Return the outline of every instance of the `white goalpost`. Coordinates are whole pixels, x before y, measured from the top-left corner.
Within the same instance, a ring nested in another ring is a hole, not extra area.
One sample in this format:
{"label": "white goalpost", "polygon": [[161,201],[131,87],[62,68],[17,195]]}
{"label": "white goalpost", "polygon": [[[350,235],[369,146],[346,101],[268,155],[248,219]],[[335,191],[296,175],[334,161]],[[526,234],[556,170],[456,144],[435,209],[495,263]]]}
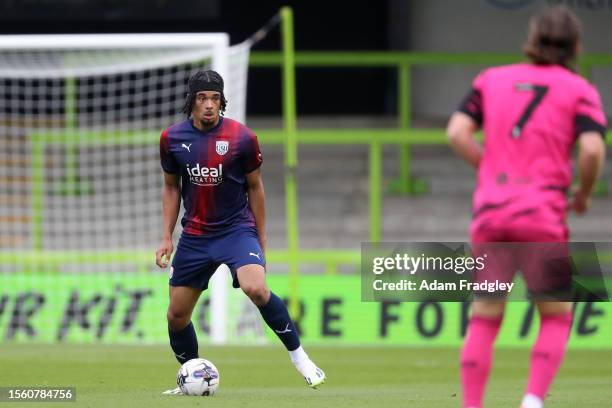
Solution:
{"label": "white goalpost", "polygon": [[[170,34],[0,35],[0,179],[6,184],[0,191],[0,278],[13,273],[26,288],[38,273],[66,273],[82,284],[88,275],[97,283],[100,276],[114,276],[135,269],[154,273],[154,255],[161,233],[161,189],[162,173],[159,161],[159,135],[163,129],[184,118],[181,111],[185,98],[187,81],[192,72],[209,67],[219,72],[225,80],[225,92],[228,102],[226,116],[245,123],[247,70],[250,47],[249,41],[231,47],[226,33]],[[227,294],[229,283],[227,267],[213,277],[210,301],[210,340],[218,345],[227,341]],[[175,245],[181,232],[180,221],[175,231]],[[157,279],[166,280],[160,273]]]}

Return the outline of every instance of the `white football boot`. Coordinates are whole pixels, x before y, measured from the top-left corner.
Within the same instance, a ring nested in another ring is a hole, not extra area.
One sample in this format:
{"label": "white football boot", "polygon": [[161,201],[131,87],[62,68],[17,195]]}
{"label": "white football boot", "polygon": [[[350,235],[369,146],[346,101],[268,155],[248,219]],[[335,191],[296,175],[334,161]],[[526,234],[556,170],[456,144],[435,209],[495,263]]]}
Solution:
{"label": "white football boot", "polygon": [[177,388],[167,390],[162,393],[164,395],[183,395],[183,393],[179,387],[175,387]]}
{"label": "white football boot", "polygon": [[296,369],[300,372],[305,379],[307,383],[311,388],[315,389],[324,383],[326,379],[325,373],[313,363],[310,359],[306,359],[296,363],[295,364]]}

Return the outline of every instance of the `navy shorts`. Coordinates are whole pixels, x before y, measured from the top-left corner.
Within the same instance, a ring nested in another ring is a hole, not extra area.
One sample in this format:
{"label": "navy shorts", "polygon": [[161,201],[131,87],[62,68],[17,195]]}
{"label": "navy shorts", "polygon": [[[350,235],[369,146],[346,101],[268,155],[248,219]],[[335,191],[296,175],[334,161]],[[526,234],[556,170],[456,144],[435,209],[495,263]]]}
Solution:
{"label": "navy shorts", "polygon": [[227,264],[232,274],[234,288],[239,288],[236,270],[242,266],[250,264],[257,264],[265,267],[265,259],[258,238],[256,228],[241,228],[223,234],[211,236],[196,236],[183,233],[180,238],[177,249],[172,261],[172,266],[169,284],[173,286],[186,286],[204,290],[208,288],[208,283],[212,275],[221,264]]}

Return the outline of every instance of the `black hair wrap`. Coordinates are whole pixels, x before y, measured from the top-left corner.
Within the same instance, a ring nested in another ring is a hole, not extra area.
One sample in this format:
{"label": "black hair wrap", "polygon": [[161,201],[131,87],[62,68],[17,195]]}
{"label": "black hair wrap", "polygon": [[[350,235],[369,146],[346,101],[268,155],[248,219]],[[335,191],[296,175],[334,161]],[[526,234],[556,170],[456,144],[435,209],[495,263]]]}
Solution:
{"label": "black hair wrap", "polygon": [[213,70],[208,70],[204,71],[199,71],[190,77],[188,84],[188,93],[182,111],[188,116],[190,116],[192,111],[194,101],[198,92],[209,91],[219,92],[221,97],[221,112],[223,113],[227,104],[227,101],[224,95],[224,81],[220,74]]}

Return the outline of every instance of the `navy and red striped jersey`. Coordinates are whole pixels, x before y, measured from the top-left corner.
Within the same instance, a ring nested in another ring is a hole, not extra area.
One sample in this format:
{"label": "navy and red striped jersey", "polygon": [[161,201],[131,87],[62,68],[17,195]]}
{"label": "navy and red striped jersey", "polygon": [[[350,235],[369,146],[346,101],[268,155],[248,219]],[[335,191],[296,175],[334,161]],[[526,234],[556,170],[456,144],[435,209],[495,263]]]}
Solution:
{"label": "navy and red striped jersey", "polygon": [[162,132],[160,140],[160,151],[161,165],[165,173],[180,174],[182,186],[181,191],[185,212],[181,222],[185,233],[192,235],[205,235],[221,233],[242,226],[255,226],[255,221],[249,205],[247,196],[246,175],[260,167],[262,158],[256,135],[247,127],[232,119],[220,117],[219,124],[208,131],[201,131],[195,127],[190,119],[175,124]]}

